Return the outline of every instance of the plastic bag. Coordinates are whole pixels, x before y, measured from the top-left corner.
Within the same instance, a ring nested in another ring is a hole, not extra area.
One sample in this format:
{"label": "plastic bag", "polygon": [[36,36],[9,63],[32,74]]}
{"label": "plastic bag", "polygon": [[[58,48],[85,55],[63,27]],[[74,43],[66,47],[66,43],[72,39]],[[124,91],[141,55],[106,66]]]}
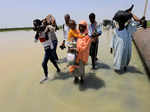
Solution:
{"label": "plastic bag", "polygon": [[68,53],[67,56],[67,61],[70,62],[74,62],[76,57],[75,54],[71,53]]}

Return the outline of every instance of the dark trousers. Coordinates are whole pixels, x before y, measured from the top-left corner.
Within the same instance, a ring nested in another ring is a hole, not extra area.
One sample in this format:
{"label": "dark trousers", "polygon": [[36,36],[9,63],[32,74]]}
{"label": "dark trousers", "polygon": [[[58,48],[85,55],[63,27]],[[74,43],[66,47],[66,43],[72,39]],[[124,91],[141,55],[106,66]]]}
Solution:
{"label": "dark trousers", "polygon": [[58,56],[56,51],[57,49],[58,41],[57,40],[53,40],[52,43],[53,43],[54,49],[53,48],[54,52],[54,53],[56,60],[58,60]]}
{"label": "dark trousers", "polygon": [[99,40],[97,40],[96,43],[96,57],[97,59],[98,50]]}
{"label": "dark trousers", "polygon": [[98,45],[99,41],[94,41],[96,42],[92,42],[91,45],[90,50],[90,54],[92,62],[92,67],[95,68],[96,60],[97,55],[98,51]]}
{"label": "dark trousers", "polygon": [[59,68],[56,62],[55,56],[54,55],[54,51],[49,48],[50,49],[45,50],[45,53],[44,58],[42,64],[43,69],[44,71],[45,77],[48,77],[48,69],[47,64],[49,60],[50,60],[57,70],[58,72],[59,70]]}

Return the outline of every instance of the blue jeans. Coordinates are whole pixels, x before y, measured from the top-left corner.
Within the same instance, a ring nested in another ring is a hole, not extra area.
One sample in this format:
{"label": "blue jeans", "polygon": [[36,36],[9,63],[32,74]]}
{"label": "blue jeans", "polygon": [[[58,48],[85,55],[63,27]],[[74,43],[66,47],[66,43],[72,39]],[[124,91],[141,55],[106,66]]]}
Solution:
{"label": "blue jeans", "polygon": [[92,67],[95,68],[96,60],[97,55],[98,51],[98,44],[99,42],[97,40],[96,42],[92,42],[91,45],[90,50],[90,54],[92,62]]}
{"label": "blue jeans", "polygon": [[54,50],[55,59],[58,60],[58,58],[56,50],[57,50],[58,40],[53,40],[52,42],[54,47],[53,51]]}
{"label": "blue jeans", "polygon": [[48,77],[48,69],[47,64],[49,60],[50,60],[57,70],[58,72],[60,70],[56,62],[55,55],[54,56],[54,51],[49,48],[50,49],[46,49],[45,52],[44,58],[42,64],[43,69],[44,71],[45,77]]}

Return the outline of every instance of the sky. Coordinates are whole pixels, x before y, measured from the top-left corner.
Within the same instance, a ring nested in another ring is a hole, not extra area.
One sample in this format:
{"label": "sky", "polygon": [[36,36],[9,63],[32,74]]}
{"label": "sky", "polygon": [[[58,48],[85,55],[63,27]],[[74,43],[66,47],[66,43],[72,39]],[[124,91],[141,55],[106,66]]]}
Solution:
{"label": "sky", "polygon": [[[121,10],[123,10],[129,8],[134,3],[135,7],[133,11],[138,17],[142,17],[144,12],[145,2],[145,0],[0,0],[0,28],[17,27],[28,27],[32,26],[32,20],[37,19],[37,18],[42,19],[49,14],[52,14],[56,19],[58,25],[60,25],[64,23],[64,16],[67,12],[68,13],[70,14],[72,19],[76,20],[77,24],[80,20],[85,20],[89,23],[88,18],[89,13],[93,12],[96,14],[96,18],[98,22],[100,22],[104,19],[112,19],[112,18],[116,11]],[[150,19],[150,0],[149,2],[147,12],[147,18]]]}

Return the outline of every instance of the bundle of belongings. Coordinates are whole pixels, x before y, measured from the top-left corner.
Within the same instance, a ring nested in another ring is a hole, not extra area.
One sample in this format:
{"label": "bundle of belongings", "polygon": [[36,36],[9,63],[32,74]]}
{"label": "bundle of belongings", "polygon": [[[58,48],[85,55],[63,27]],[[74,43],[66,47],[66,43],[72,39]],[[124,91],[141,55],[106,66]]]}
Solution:
{"label": "bundle of belongings", "polygon": [[79,68],[78,64],[76,63],[77,53],[77,49],[76,51],[77,47],[77,42],[75,41],[70,42],[68,44],[68,48],[67,59],[69,66],[69,72],[71,73],[77,68]]}
{"label": "bundle of belongings", "polygon": [[120,23],[124,24],[129,20],[132,18],[132,14],[128,12],[131,12],[133,8],[133,4],[131,7],[131,8],[128,9],[124,11],[123,10],[119,10],[115,15],[113,18],[113,20],[114,20],[120,24]]}
{"label": "bundle of belongings", "polygon": [[76,41],[73,41],[68,43],[68,47],[67,60],[70,66],[71,65],[75,64],[75,62],[77,53],[76,48]]}
{"label": "bundle of belongings", "polygon": [[[117,22],[118,25],[121,26],[123,25],[127,26],[132,18],[133,16],[131,12],[133,9],[134,5],[132,5],[129,9],[125,10],[119,10],[115,15],[113,18],[114,21]],[[145,17],[142,17],[139,22],[139,25],[142,27],[146,28],[147,20],[146,22]]]}

